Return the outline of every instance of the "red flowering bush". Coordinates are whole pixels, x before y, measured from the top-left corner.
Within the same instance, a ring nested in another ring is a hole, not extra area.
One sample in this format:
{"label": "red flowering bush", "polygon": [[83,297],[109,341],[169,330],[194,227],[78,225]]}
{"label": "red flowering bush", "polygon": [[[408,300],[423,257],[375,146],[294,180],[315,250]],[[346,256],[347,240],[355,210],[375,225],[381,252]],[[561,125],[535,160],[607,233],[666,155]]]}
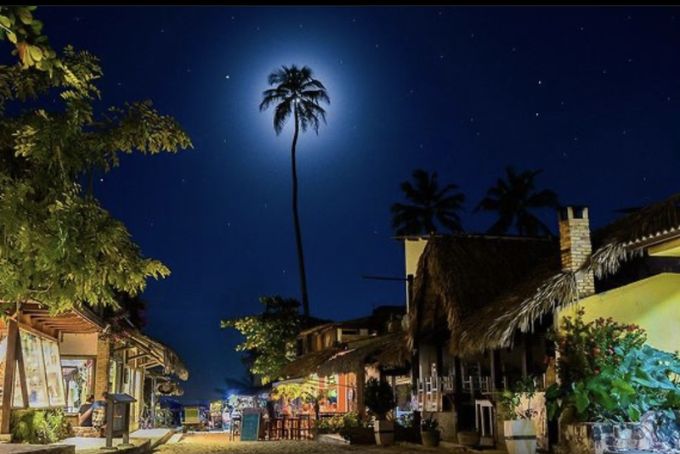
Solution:
{"label": "red flowering bush", "polygon": [[561,331],[556,337],[559,352],[558,369],[559,378],[562,383],[572,383],[600,373],[605,368],[618,365],[631,350],[642,347],[647,339],[645,331],[637,325],[619,323],[610,318],[599,318],[589,323],[583,321],[584,310],[579,308],[575,317],[565,317],[562,323]]}
{"label": "red flowering bush", "polygon": [[557,366],[560,382],[547,389],[546,394],[549,416],[553,418],[566,410],[571,414],[570,418],[579,421],[639,421],[641,416],[650,411],[660,411],[670,418],[676,418],[676,411],[680,410],[680,359],[677,354],[658,350],[646,344],[646,334],[638,325],[622,324],[610,319],[598,319],[588,323],[583,322],[584,310],[578,310],[576,317],[564,319],[559,334],[555,335],[559,353]]}

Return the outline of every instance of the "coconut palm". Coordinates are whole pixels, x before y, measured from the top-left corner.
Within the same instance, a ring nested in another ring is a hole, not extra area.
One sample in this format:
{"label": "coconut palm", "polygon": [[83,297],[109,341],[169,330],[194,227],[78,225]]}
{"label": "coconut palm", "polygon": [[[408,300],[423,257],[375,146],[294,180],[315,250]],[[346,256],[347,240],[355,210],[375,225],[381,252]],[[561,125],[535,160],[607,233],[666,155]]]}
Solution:
{"label": "coconut palm", "polygon": [[292,114],[294,121],[294,129],[291,148],[292,178],[292,207],[297,251],[304,316],[309,316],[309,302],[305,270],[302,239],[298,209],[298,180],[296,164],[296,155],[298,138],[300,130],[304,132],[311,128],[318,134],[320,121],[326,122],[326,113],[319,103],[331,103],[324,84],[313,78],[312,70],[308,66],[299,67],[293,65],[289,67],[283,66],[271,73],[268,77],[269,85],[275,87],[263,91],[263,99],[259,107],[263,111],[274,105],[273,127],[277,135],[281,133],[285,124]]}
{"label": "coconut palm", "polygon": [[459,214],[465,199],[464,194],[457,192],[458,186],[452,183],[440,188],[438,181],[438,176],[436,172],[429,174],[426,170],[418,169],[412,173],[413,182],[405,181],[401,183],[401,189],[409,203],[408,204],[398,203],[393,204],[391,208],[392,216],[392,225],[397,235],[408,235],[429,234],[437,232],[437,225],[440,225],[453,232],[462,230],[461,222]]}
{"label": "coconut palm", "polygon": [[535,178],[543,171],[539,170],[529,170],[518,173],[512,166],[507,166],[505,179],[499,178],[495,186],[489,188],[485,197],[478,205],[475,211],[492,211],[498,213],[498,219],[487,231],[491,234],[507,234],[513,229],[520,235],[525,236],[552,236],[552,232],[533,212],[547,208],[555,209],[559,206],[558,197],[551,189],[536,190]]}

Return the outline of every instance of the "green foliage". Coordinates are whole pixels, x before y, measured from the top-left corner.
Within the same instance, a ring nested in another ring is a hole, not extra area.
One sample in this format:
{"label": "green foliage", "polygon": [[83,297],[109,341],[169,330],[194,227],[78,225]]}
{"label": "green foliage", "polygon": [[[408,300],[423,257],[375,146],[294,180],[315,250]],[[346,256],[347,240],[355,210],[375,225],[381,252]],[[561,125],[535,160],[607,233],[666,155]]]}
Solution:
{"label": "green foliage", "polygon": [[332,417],[319,420],[316,424],[317,432],[321,434],[332,433],[338,433],[346,439],[349,439],[350,432],[352,428],[364,427],[367,425],[361,420],[356,412],[349,412],[349,413],[333,415]]}
{"label": "green foliage", "polygon": [[54,50],[50,47],[47,37],[42,34],[43,23],[33,17],[33,13],[37,6],[11,5],[9,6],[0,6],[0,40],[7,40],[15,46],[13,54],[18,56],[23,68],[34,67],[39,70],[51,72],[59,63]]}
{"label": "green foliage", "polygon": [[307,379],[299,383],[287,383],[281,384],[275,387],[272,392],[271,397],[276,400],[283,398],[290,400],[295,400],[299,399],[303,402],[317,404],[325,395],[327,391],[319,389],[318,378]]}
{"label": "green foliage", "polygon": [[421,423],[421,431],[426,432],[434,432],[438,431],[439,425],[439,421],[432,416],[434,415],[430,415],[429,417],[422,420]]}
{"label": "green foliage", "polygon": [[365,405],[380,419],[385,419],[386,414],[393,410],[396,405],[394,394],[391,386],[383,381],[372,378],[367,381],[365,388]]}
{"label": "green foliage", "polygon": [[428,234],[436,232],[438,224],[452,232],[461,231],[462,227],[459,213],[462,209],[465,198],[464,194],[457,192],[458,186],[452,183],[440,188],[437,172],[429,173],[418,168],[412,173],[413,183],[407,181],[401,182],[401,189],[409,204],[396,203],[391,206],[392,217],[392,225],[397,235],[407,235]]}
{"label": "green foliage", "polygon": [[[530,419],[536,415],[537,411],[531,408],[531,400],[534,396],[536,392],[535,377],[526,377],[516,382],[515,386],[511,389],[501,392],[498,397],[499,407],[499,412],[505,420],[524,419]],[[520,408],[522,398],[527,399],[527,408]]]}
{"label": "green foliage", "polygon": [[260,301],[264,306],[264,310],[261,314],[221,321],[221,327],[237,329],[244,338],[244,342],[236,346],[237,351],[248,353],[250,360],[249,370],[255,375],[260,376],[264,384],[268,383],[280,378],[279,374],[282,367],[294,359],[296,355],[296,338],[300,330],[302,319],[299,313],[299,302],[293,299],[286,299],[279,296],[272,297],[261,297]]}
{"label": "green foliage", "polygon": [[676,410],[680,409],[680,359],[677,354],[657,350],[645,344],[646,336],[645,331],[634,325],[619,324],[611,319],[598,319],[589,323],[583,322],[581,309],[575,318],[566,318],[563,323],[562,334],[557,337],[560,356],[558,364],[561,385],[553,385],[546,392],[549,415],[552,419],[566,410],[578,421],[639,421],[642,415],[650,410],[666,412],[669,417],[674,417]]}
{"label": "green foliage", "polygon": [[[103,75],[98,59],[85,51],[78,51],[68,46],[59,57],[57,72],[44,71],[36,65],[0,66],[0,302],[36,300],[55,313],[86,303],[95,306],[118,307],[116,295],[123,292],[133,297],[145,289],[147,279],[166,277],[170,270],[160,262],[143,256],[124,225],[109,214],[89,192],[84,191],[81,182],[88,175],[92,179],[94,172],[107,172],[119,164],[119,154],[172,152],[191,147],[191,141],[175,120],[156,111],[150,101],[135,102],[108,109],[104,115],[95,115],[95,104],[101,95],[95,83]],[[9,6],[15,15],[13,24],[7,7],[0,8],[0,22],[16,25],[21,13],[24,26],[30,26],[28,16]],[[9,102],[17,107],[10,116],[4,108]]]}
{"label": "green foliage", "polygon": [[70,426],[66,418],[62,409],[49,409],[47,410],[16,410],[12,412],[11,427],[13,441],[20,443],[43,444],[55,443],[69,436]]}

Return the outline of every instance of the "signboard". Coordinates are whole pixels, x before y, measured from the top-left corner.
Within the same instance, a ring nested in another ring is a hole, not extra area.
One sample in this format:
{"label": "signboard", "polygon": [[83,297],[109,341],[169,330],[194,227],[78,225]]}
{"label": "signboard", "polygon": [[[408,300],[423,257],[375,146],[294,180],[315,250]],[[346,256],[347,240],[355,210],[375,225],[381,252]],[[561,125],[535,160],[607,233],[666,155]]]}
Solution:
{"label": "signboard", "polygon": [[261,417],[260,411],[256,409],[244,409],[242,416],[240,438],[241,441],[257,441],[259,437]]}
{"label": "signboard", "polygon": [[199,408],[194,406],[192,407],[185,407],[185,413],[184,424],[200,424],[199,409]]}

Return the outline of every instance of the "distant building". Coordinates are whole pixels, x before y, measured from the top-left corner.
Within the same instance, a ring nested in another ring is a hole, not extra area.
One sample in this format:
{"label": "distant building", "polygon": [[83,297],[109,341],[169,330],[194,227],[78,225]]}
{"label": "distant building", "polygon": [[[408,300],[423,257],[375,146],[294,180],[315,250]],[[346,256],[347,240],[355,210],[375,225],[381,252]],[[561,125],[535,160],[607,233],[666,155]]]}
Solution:
{"label": "distant building", "polygon": [[[364,414],[363,386],[369,377],[382,377],[396,385],[397,377],[401,377],[408,396],[410,385],[408,364],[409,356],[405,346],[405,340],[401,325],[405,311],[403,306],[382,306],[375,309],[370,316],[341,322],[328,322],[303,330],[297,337],[297,358],[285,367],[282,373],[286,380],[274,383],[274,387],[287,382],[311,381],[317,384],[319,395],[324,395],[319,406],[319,411],[322,416],[352,412]],[[301,411],[312,412],[312,408],[305,408]]]}

